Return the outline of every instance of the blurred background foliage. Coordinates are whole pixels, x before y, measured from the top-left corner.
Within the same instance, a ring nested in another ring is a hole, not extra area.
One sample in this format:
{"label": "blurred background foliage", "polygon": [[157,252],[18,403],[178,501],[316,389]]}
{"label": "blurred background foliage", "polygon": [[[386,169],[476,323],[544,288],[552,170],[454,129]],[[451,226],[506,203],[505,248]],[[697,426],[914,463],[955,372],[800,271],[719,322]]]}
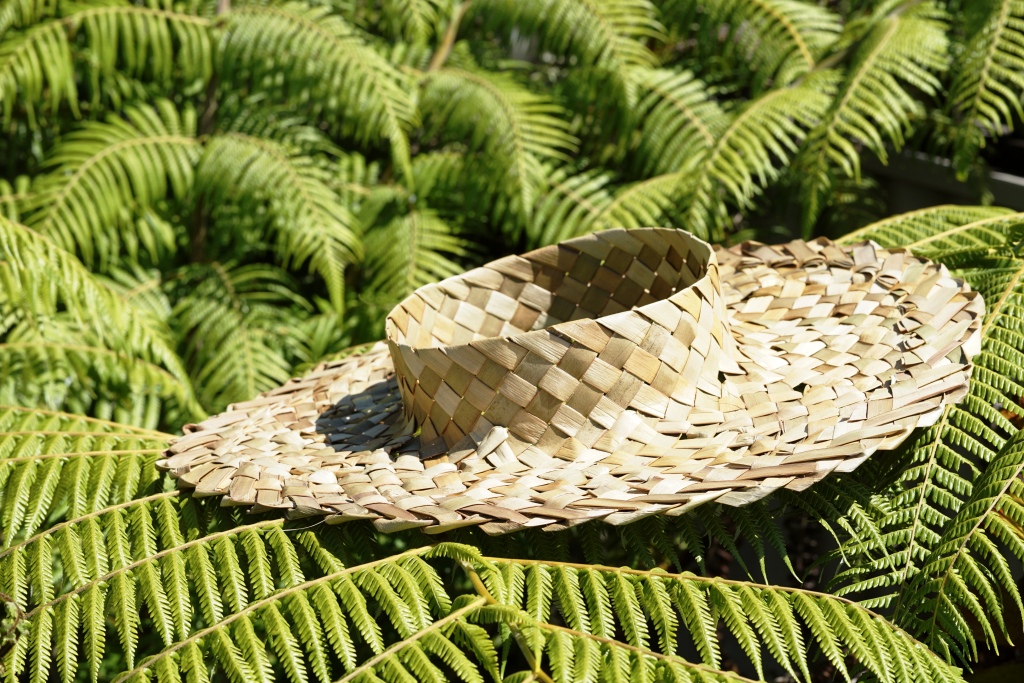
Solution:
{"label": "blurred background foliage", "polygon": [[[888,212],[880,184],[860,163],[882,163],[905,148],[947,157],[954,172],[983,194],[986,152],[1019,121],[1024,73],[1024,2],[1005,0],[464,0],[5,0],[0,5],[0,211],[15,223],[2,238],[8,255],[25,238],[46,243],[50,257],[35,263],[37,279],[0,300],[0,397],[5,402],[66,410],[169,430],[264,390],[350,346],[380,338],[385,312],[415,287],[495,257],[611,226],[674,225],[715,241],[841,234]],[[103,310],[88,318],[66,300],[78,285],[51,282],[55,267],[103,292]]]}

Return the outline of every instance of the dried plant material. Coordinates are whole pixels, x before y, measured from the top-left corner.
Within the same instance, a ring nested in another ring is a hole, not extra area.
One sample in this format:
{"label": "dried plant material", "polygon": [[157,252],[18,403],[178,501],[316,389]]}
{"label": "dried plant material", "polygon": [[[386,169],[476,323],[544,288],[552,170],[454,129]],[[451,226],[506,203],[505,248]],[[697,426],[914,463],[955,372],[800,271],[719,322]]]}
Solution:
{"label": "dried plant material", "polygon": [[225,495],[225,503],[286,510],[290,516],[328,515],[328,523],[370,518],[385,532],[422,526],[429,534],[472,524],[496,534],[527,527],[559,528],[596,518],[619,525],[649,514],[678,514],[709,500],[741,506],[782,487],[801,490],[834,471],[850,471],[877,450],[893,448],[966,394],[972,356],[979,350],[983,299],[939,264],[869,243],[844,248],[824,239],[773,246],[750,242],[728,250],[714,248],[683,231],[650,228],[601,232],[498,261],[416,291],[388,315],[386,341],[355,357],[322,365],[310,374],[185,430],[160,463],[199,495]]}

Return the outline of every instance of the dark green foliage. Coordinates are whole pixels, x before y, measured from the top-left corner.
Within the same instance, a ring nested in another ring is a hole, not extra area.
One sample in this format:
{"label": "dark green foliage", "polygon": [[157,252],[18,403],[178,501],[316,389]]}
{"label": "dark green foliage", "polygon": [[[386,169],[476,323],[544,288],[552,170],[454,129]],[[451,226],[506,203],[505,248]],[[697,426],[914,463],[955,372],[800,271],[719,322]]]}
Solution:
{"label": "dark green foliage", "polygon": [[[999,208],[943,206],[888,218],[875,179],[861,173],[862,154],[885,160],[908,145],[946,152],[962,177],[979,169],[985,146],[1018,122],[1024,85],[1024,5],[1018,0],[466,0],[5,0],[0,9],[0,386],[0,534],[0,674],[5,680],[310,681],[741,681],[779,671],[811,681],[824,666],[852,680],[954,681],[984,653],[1004,643],[1022,605],[1016,566],[1024,559],[1024,448],[1016,431],[1024,418],[1024,216]],[[989,309],[969,396],[896,452],[877,454],[857,471],[736,510],[708,504],[682,516],[492,538],[468,529],[437,539],[415,532],[384,536],[367,524],[330,525],[242,513],[178,491],[153,466],[171,431],[381,336],[386,311],[414,288],[494,257],[605,228],[670,224],[716,240],[845,234],[939,259],[983,294]],[[817,560],[830,594],[791,585],[798,570],[787,520],[831,534],[836,549]],[[716,576],[723,552],[737,560],[747,581]]]}

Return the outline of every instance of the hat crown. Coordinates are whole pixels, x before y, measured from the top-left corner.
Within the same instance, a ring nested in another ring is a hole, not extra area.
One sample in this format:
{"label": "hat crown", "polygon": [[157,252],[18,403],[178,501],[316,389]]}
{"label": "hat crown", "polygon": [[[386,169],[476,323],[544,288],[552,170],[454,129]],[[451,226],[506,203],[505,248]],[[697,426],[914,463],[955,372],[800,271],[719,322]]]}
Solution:
{"label": "hat crown", "polygon": [[420,429],[422,443],[446,448],[473,447],[495,426],[505,426],[515,438],[553,452],[568,438],[576,438],[589,447],[612,433],[630,430],[629,412],[670,420],[675,407],[716,409],[723,390],[722,372],[738,372],[733,339],[728,326],[715,252],[709,244],[682,230],[649,228],[599,232],[497,261],[415,291],[389,313],[386,323],[387,337],[406,414]]}

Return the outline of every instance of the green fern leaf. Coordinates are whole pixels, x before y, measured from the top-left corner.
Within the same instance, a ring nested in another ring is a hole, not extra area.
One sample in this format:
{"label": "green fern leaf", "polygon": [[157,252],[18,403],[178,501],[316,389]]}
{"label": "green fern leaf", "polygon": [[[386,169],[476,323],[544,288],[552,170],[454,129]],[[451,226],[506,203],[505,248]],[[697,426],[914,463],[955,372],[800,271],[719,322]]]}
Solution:
{"label": "green fern leaf", "polygon": [[959,120],[956,131],[954,162],[961,179],[965,177],[973,160],[985,145],[986,137],[994,137],[1012,129],[1014,119],[1024,116],[1020,94],[1024,89],[1024,3],[1019,0],[983,0],[964,4],[960,13],[965,39],[959,50],[959,58],[954,65],[949,101]]}
{"label": "green fern leaf", "polygon": [[429,125],[447,138],[464,140],[471,151],[479,153],[486,163],[479,169],[494,178],[491,192],[497,194],[502,187],[511,190],[506,199],[514,216],[529,217],[545,182],[542,161],[554,159],[568,159],[567,153],[575,149],[576,140],[568,133],[568,123],[561,119],[562,109],[546,98],[536,95],[506,75],[478,70],[447,68],[427,74],[421,106],[430,116]]}
{"label": "green fern leaf", "polygon": [[[326,282],[331,300],[337,311],[344,305],[344,268],[359,257],[361,248],[356,231],[356,221],[338,195],[331,189],[332,169],[306,153],[299,147],[239,133],[228,133],[209,140],[195,174],[205,203],[220,210],[213,215],[227,222],[225,206],[245,220],[262,213],[266,216],[263,229],[276,237],[276,246],[286,265],[297,266],[307,263]],[[270,210],[260,211],[265,206]]]}
{"label": "green fern leaf", "polygon": [[658,21],[653,3],[646,0],[546,0],[525,3],[512,0],[485,0],[471,5],[471,15],[495,26],[516,26],[522,33],[540,36],[540,48],[559,55],[573,55],[585,66],[609,74],[629,107],[636,101],[636,88],[630,77],[631,67],[656,65],[656,58],[646,43],[663,37],[665,31]]}
{"label": "green fern leaf", "polygon": [[[259,3],[246,3],[227,14],[219,49],[222,76],[226,79],[252,80],[256,84],[284,68],[289,74],[283,80],[285,93],[312,108],[314,114],[329,113],[332,120],[357,122],[358,140],[389,142],[394,163],[406,178],[411,177],[408,131],[416,121],[415,102],[407,78],[370,46],[355,29],[327,8],[311,6],[297,1],[263,6]],[[253,57],[260,54],[275,55],[271,72],[270,65]]]}
{"label": "green fern leaf", "polygon": [[[122,232],[137,227],[132,216],[150,209],[171,196],[183,198],[192,188],[194,166],[199,156],[199,144],[195,137],[195,113],[189,109],[179,112],[165,99],[154,106],[140,106],[127,109],[122,117],[112,117],[105,123],[89,123],[67,137],[47,160],[51,173],[37,178],[31,208],[26,217],[27,224],[69,251],[77,251],[88,266],[98,262],[104,268],[118,256],[123,241]],[[172,250],[175,244],[165,242],[163,249]]]}
{"label": "green fern leaf", "polygon": [[708,30],[718,31],[722,25],[729,26],[740,46],[738,56],[748,61],[748,67],[755,72],[755,81],[762,89],[767,82],[776,87],[787,85],[814,67],[824,52],[838,38],[840,27],[839,17],[828,9],[815,4],[798,0],[715,0],[701,5],[707,15],[701,23],[707,23]]}
{"label": "green fern leaf", "polygon": [[900,150],[915,120],[921,117],[924,108],[911,93],[912,88],[933,96],[941,89],[938,75],[946,69],[948,44],[944,12],[933,2],[918,3],[902,3],[890,14],[878,16],[867,29],[856,21],[844,41],[866,30],[864,37],[854,45],[851,60],[834,101],[820,123],[810,134],[807,145],[796,162],[803,180],[805,202],[804,229],[807,235],[828,201],[827,196],[837,174],[858,178],[860,174],[860,144],[886,163],[888,145]]}
{"label": "green fern leaf", "polygon": [[[900,623],[948,656],[965,662],[976,651],[975,635],[964,614],[977,619],[987,640],[994,640],[995,629],[1001,629],[999,617],[989,612],[999,590],[1013,596],[1015,588],[989,546],[986,557],[995,564],[982,568],[967,557],[954,578],[947,571],[954,556],[946,552],[957,542],[975,543],[974,553],[991,542],[986,534],[976,537],[959,526],[952,541],[946,535],[974,495],[983,495],[977,487],[1017,428],[1000,411],[1020,416],[1020,363],[1024,358],[1024,341],[1018,332],[1020,311],[1017,304],[1024,281],[1024,262],[1006,254],[1011,227],[1019,223],[1022,216],[994,210],[988,213],[941,207],[882,222],[851,238],[875,237],[884,240],[897,225],[906,224],[916,239],[911,243],[954,266],[954,274],[963,277],[985,297],[988,311],[981,332],[981,352],[976,356],[969,394],[962,404],[948,407],[934,425],[919,433],[904,450],[894,482],[883,491],[889,505],[880,523],[880,535],[869,538],[856,534],[840,548],[849,569],[840,570],[835,579],[836,592],[841,595],[873,594],[868,604],[890,608]],[[943,575],[950,594],[929,594],[923,587],[934,576]],[[885,465],[870,463],[864,477],[884,476]],[[924,619],[915,617],[919,611],[930,615]]]}
{"label": "green fern leaf", "polygon": [[743,209],[751,207],[751,200],[769,181],[778,177],[781,166],[793,156],[809,129],[820,121],[830,103],[830,94],[834,87],[834,74],[823,72],[805,80],[798,86],[770,91],[749,103],[736,114],[708,152],[687,168],[678,172],[684,176],[680,222],[697,235],[716,240],[721,238],[731,219],[728,211],[731,204]]}

